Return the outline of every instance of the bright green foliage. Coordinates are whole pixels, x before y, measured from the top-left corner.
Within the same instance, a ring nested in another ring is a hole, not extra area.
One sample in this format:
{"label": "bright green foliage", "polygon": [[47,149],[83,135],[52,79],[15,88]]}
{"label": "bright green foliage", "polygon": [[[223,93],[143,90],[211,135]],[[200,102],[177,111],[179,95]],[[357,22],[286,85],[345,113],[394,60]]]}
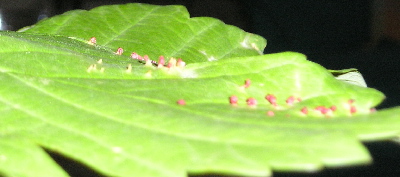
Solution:
{"label": "bright green foliage", "polygon": [[[379,91],[346,83],[335,79],[330,72],[319,65],[306,60],[304,55],[291,52],[266,55],[260,55],[266,41],[257,35],[250,34],[211,18],[189,18],[185,8],[178,6],[156,6],[139,4],[106,6],[87,11],[73,11],[41,22],[23,32],[0,32],[0,79],[3,83],[0,92],[0,172],[7,176],[66,176],[64,172],[38,147],[44,147],[88,165],[100,173],[111,176],[184,176],[188,173],[199,173],[212,172],[245,175],[271,175],[273,170],[284,171],[315,171],[321,168],[370,163],[371,158],[360,140],[369,141],[396,138],[400,131],[399,107],[371,113],[371,109],[381,102],[384,97]],[[188,63],[186,67],[159,67],[129,58],[131,52],[149,55],[152,60],[161,56],[181,58]],[[263,97],[271,93],[278,99],[275,107]],[[325,115],[316,109],[319,105],[328,108],[335,106],[336,110],[329,109]],[[247,106],[246,99],[254,97],[259,103],[255,106]],[[238,105],[231,105],[228,98],[233,95],[238,96]],[[120,46],[126,51],[121,57],[113,52]],[[95,46],[87,42],[94,35],[98,42]],[[292,95],[297,99],[292,105],[285,102]],[[185,99],[186,105],[176,104],[179,99]],[[244,83],[248,78],[252,83],[246,88]],[[24,163],[35,163],[41,166],[28,165]],[[301,112],[306,107],[308,112]]]}
{"label": "bright green foliage", "polygon": [[79,10],[68,12],[62,15],[43,21],[32,27],[21,30],[27,32],[52,34],[76,37],[87,40],[91,37],[96,37],[99,45],[103,45],[116,50],[118,47],[122,47],[128,55],[133,51],[141,55],[147,55],[154,60],[158,59],[159,54],[168,57],[182,58],[188,63],[218,60],[224,58],[261,54],[266,44],[264,39],[260,36],[244,32],[237,27],[226,25],[219,20],[207,17],[195,18],[189,18],[189,14],[183,6],[158,6],[142,4],[126,4],[128,5],[111,6],[107,6],[96,8],[90,11]]}

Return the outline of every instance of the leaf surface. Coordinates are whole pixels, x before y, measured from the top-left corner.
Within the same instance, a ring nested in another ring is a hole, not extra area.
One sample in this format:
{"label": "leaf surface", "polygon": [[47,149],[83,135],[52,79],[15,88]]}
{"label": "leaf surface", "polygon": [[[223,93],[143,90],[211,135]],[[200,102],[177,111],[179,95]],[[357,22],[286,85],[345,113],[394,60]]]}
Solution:
{"label": "leaf surface", "polygon": [[367,87],[367,85],[362,75],[357,69],[351,68],[352,69],[336,70],[330,70],[330,71],[336,78],[336,79],[356,85],[364,87]]}
{"label": "leaf surface", "polygon": [[[385,95],[376,90],[345,83],[335,79],[330,72],[319,65],[306,60],[304,55],[291,52],[266,55],[258,55],[264,40],[210,18],[189,18],[185,9],[178,6],[155,6],[138,4],[98,7],[90,11],[75,11],[43,21],[23,33],[11,32],[0,32],[0,40],[3,46],[0,50],[0,79],[4,84],[0,90],[0,149],[0,171],[7,176],[43,176],[44,170],[50,169],[61,176],[66,174],[38,147],[43,147],[81,162],[107,176],[131,176],[135,174],[142,176],[184,176],[188,173],[203,173],[212,172],[256,176],[269,176],[274,171],[315,171],[323,168],[370,163],[372,159],[360,141],[374,141],[399,137],[399,107],[370,113],[371,109],[381,102]],[[186,67],[160,68],[133,60],[127,55],[116,55],[114,49],[120,45],[127,51],[136,51],[154,56],[181,57],[188,63]],[[12,171],[24,165],[3,159],[13,158],[18,163],[22,157],[13,157],[14,151],[32,162],[40,160],[48,164],[41,167],[32,167],[27,171]],[[147,37],[134,41],[145,45],[137,45],[130,41],[119,40],[138,32],[139,27]],[[198,19],[208,26],[215,23],[218,28],[203,29],[218,35],[201,35]],[[179,35],[188,30],[196,36],[188,42]],[[217,60],[209,62],[207,56],[199,54],[199,48],[214,55]],[[253,47],[245,48],[239,43],[245,39],[255,41]],[[233,41],[231,46],[223,44],[217,51],[214,45],[222,40]],[[278,102],[274,106],[264,97],[269,94],[276,96]],[[97,45],[90,45],[85,41],[94,35],[99,41]],[[158,36],[167,30],[163,28],[173,28],[176,35]],[[238,97],[238,105],[231,105],[228,98],[234,95]],[[257,106],[248,106],[246,102],[250,97],[257,100]],[[331,109],[325,114],[316,109],[320,106]],[[156,41],[175,44],[155,47]],[[92,17],[102,19],[94,23],[104,28],[92,25]],[[293,95],[296,99],[291,105],[286,102]],[[171,24],[161,25],[160,17]],[[176,104],[179,99],[185,100],[185,105]],[[30,152],[36,156],[27,156],[22,152]],[[251,82],[248,88],[245,83],[248,78]],[[32,175],[31,171],[38,171],[37,175]],[[111,38],[109,34],[100,34],[114,32]],[[52,33],[52,35],[31,33]],[[307,108],[308,112],[304,113],[302,108]],[[85,28],[94,29],[90,33]],[[173,46],[182,43],[181,47]]]}
{"label": "leaf surface", "polygon": [[98,44],[117,50],[118,47],[122,47],[126,51],[125,55],[135,52],[141,55],[148,55],[152,60],[157,60],[160,54],[166,57],[182,58],[188,63],[210,61],[239,56],[256,55],[262,54],[266,44],[265,39],[260,36],[245,32],[234,26],[227,25],[217,19],[206,17],[189,18],[189,14],[184,6],[160,6],[144,4],[128,4],[124,5],[119,5],[99,7],[89,11],[79,10],[71,11],[59,16],[40,22],[36,25],[20,30],[24,32],[53,34],[76,37],[82,39],[88,39],[95,36]]}

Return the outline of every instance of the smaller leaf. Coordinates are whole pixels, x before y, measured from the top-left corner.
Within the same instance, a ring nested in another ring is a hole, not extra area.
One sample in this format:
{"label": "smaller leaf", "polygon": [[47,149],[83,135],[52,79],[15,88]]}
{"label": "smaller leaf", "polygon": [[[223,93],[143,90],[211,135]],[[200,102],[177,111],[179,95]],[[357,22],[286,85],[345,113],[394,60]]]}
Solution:
{"label": "smaller leaf", "polygon": [[352,69],[334,70],[330,70],[330,71],[336,78],[336,79],[352,84],[363,87],[367,87],[367,85],[362,75],[357,69],[351,68]]}
{"label": "smaller leaf", "polygon": [[42,21],[28,28],[21,29],[20,32],[31,33],[53,34],[87,39],[93,37],[97,37],[97,43],[116,50],[121,47],[126,51],[123,55],[130,55],[130,53],[135,52],[141,55],[147,55],[153,60],[161,55],[168,57],[182,58],[188,63],[214,61],[232,57],[262,55],[267,41],[259,35],[248,33],[234,26],[228,25],[217,19],[206,17],[200,17],[190,18],[188,11],[185,7],[178,5],[161,6],[146,4],[131,4],[103,6],[92,9],[90,11],[80,10],[71,11]]}

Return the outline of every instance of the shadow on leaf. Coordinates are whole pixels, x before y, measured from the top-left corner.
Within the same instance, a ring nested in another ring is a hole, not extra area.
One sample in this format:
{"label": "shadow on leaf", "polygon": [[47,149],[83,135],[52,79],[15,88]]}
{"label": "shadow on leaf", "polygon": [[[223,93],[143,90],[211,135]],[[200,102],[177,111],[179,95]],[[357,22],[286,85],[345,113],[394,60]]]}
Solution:
{"label": "shadow on leaf", "polygon": [[83,177],[81,176],[90,177],[107,177],[103,175],[102,175],[84,164],[67,157],[55,152],[48,149],[44,149],[66,172],[72,177]]}

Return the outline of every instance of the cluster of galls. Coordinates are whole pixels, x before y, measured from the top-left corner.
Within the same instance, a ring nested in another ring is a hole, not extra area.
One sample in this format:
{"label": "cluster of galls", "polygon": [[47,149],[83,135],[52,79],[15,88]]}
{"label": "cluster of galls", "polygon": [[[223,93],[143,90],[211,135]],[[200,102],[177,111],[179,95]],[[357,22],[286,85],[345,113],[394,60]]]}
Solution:
{"label": "cluster of galls", "polygon": [[[310,109],[310,108],[305,106],[300,109],[299,112],[304,115],[308,115],[309,111],[313,111],[325,116],[328,117],[332,116],[332,115],[336,110],[337,112],[337,107],[333,105],[328,107],[320,105]],[[271,94],[267,94],[264,98],[272,107],[276,109],[274,110],[279,110],[280,108],[277,102],[277,98],[275,95]],[[345,105],[345,109],[348,110],[349,114],[352,115],[356,113],[357,109],[355,105],[353,104],[355,100],[353,99],[349,99]],[[294,96],[290,96],[285,100],[286,106],[292,106],[297,103],[301,102],[303,100],[299,97]],[[250,97],[246,99],[246,103],[249,107],[254,108],[257,106],[258,102],[255,98],[251,97]],[[238,97],[234,95],[233,95],[229,97],[229,103],[233,106],[237,106],[239,101]],[[244,85],[240,86],[242,88],[246,88],[250,87],[250,83],[251,83],[249,79],[246,79]],[[272,110],[268,110],[270,111],[267,111],[266,115],[270,116],[274,116],[275,114],[276,113]],[[376,110],[372,107],[371,112],[373,112]]]}
{"label": "cluster of galls", "polygon": [[144,55],[143,57],[134,52],[131,54],[131,58],[145,63],[145,65],[154,65],[158,67],[159,68],[166,68],[171,69],[177,67],[181,68],[185,67],[186,63],[181,59],[170,58],[170,59],[167,64],[163,55],[159,56],[158,62],[149,59],[148,55]]}
{"label": "cluster of galls", "polygon": [[[129,56],[133,59],[145,64],[147,66],[155,66],[158,68],[164,68],[168,70],[169,71],[179,69],[181,69],[185,67],[186,63],[181,59],[170,58],[167,64],[164,56],[159,56],[158,62],[150,59],[148,55],[146,55],[142,56],[134,52]],[[88,42],[89,44],[94,45],[95,45],[97,41],[95,37],[92,37]],[[115,53],[117,55],[122,55],[124,51],[123,48],[119,47]],[[132,71],[132,66],[130,63],[126,68],[126,72],[129,73]],[[88,72],[92,71],[97,66],[93,65],[92,65],[88,67]],[[145,74],[147,75],[152,72],[151,71]],[[102,72],[104,72],[104,68],[102,68]]]}
{"label": "cluster of galls", "polygon": [[[134,52],[129,56],[133,59],[143,63],[147,66],[155,66],[160,69],[163,68],[168,70],[175,69],[179,69],[185,67],[186,63],[181,59],[170,58],[167,64],[163,55],[159,56],[158,61],[151,60],[148,55],[142,56]],[[324,106],[320,105],[322,106],[317,106],[311,110],[319,113],[328,117],[338,109],[335,105],[328,107]],[[279,109],[276,96],[272,94],[268,94],[263,98],[271,105],[276,109]],[[290,96],[285,100],[287,106],[293,106],[294,104],[302,101],[300,97]],[[357,113],[357,108],[353,104],[355,100],[351,99],[347,103],[347,109],[351,115]],[[250,107],[255,108],[259,102],[254,98],[250,97],[246,99],[246,104]],[[234,95],[229,97],[229,103],[233,106],[237,106],[239,101],[238,97]],[[95,64],[91,64],[87,70],[89,72],[97,70],[97,64],[102,64],[102,58]],[[250,79],[246,79],[244,84],[240,87],[244,89],[250,87],[251,83]],[[304,107],[299,110],[301,114],[305,115],[309,114],[309,107]],[[95,37],[93,37],[87,42],[92,45],[95,45],[97,41]],[[186,105],[185,99],[179,99],[176,103],[179,105]],[[118,55],[122,55],[124,51],[121,47],[114,53]],[[126,72],[129,73],[132,71],[132,65],[130,64],[126,67]],[[275,112],[273,110],[269,110],[266,114],[268,116],[274,116]],[[100,67],[100,72],[104,72],[104,67]],[[375,112],[375,109],[371,107],[371,112]],[[145,75],[151,74],[151,70]]]}

